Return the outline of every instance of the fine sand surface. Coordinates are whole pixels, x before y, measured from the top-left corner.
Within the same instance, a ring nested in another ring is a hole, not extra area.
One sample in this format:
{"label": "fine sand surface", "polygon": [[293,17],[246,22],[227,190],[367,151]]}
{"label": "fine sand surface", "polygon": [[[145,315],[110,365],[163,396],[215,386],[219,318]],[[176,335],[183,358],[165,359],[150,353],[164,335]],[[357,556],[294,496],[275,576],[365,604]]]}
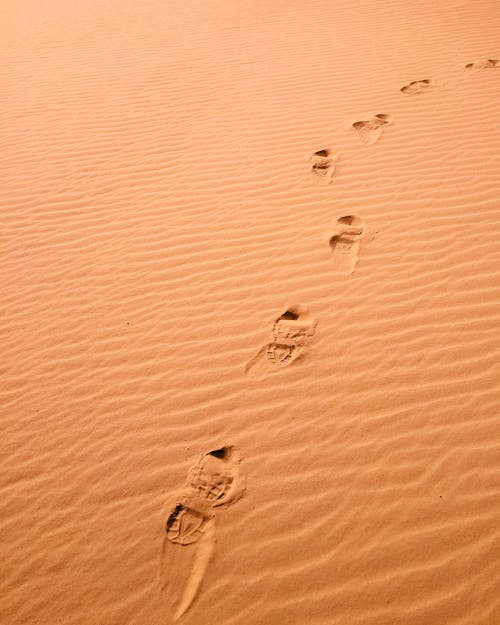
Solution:
{"label": "fine sand surface", "polygon": [[169,625],[175,621],[195,625],[499,625],[500,495],[500,62],[500,7],[497,1],[419,0],[251,1],[7,0],[2,7],[3,104],[0,165],[2,180],[2,402],[0,546],[2,554],[0,622],[4,625]]}

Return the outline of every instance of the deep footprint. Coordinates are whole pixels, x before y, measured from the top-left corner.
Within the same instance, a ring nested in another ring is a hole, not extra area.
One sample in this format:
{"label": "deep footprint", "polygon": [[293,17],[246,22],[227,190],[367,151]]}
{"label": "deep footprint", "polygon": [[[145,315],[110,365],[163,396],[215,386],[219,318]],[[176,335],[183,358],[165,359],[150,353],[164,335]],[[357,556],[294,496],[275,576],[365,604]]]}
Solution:
{"label": "deep footprint", "polygon": [[311,157],[311,174],[315,183],[324,186],[331,183],[335,168],[335,158],[329,149],[322,149],[315,152]]}
{"label": "deep footprint", "polygon": [[433,84],[432,80],[428,79],[413,81],[403,87],[399,90],[403,93],[408,94],[414,94],[423,92],[430,88]]}
{"label": "deep footprint", "polygon": [[244,484],[239,472],[240,454],[234,446],[224,446],[203,454],[189,472],[185,487],[168,506],[167,516],[161,559],[160,584],[171,606],[176,606],[174,618],[177,619],[188,610],[199,591],[214,550],[215,540],[215,520],[213,507],[227,505],[243,495]]}
{"label": "deep footprint", "polygon": [[467,64],[466,63],[465,68],[471,70],[478,70],[499,67],[500,65],[500,61],[493,59],[481,59]]}
{"label": "deep footprint", "polygon": [[201,457],[197,464],[192,467],[189,473],[187,486],[195,491],[200,498],[207,501],[212,507],[228,505],[242,495],[244,488],[240,478],[239,470],[240,456],[235,447],[228,446],[208,452]]}
{"label": "deep footprint", "polygon": [[164,595],[174,612],[174,619],[177,619],[188,610],[195,598],[200,588],[213,553],[215,542],[215,521],[212,513],[199,498],[186,494],[177,498],[177,502],[171,508],[166,524],[166,539],[163,544],[161,559],[160,582]]}
{"label": "deep footprint", "polygon": [[355,129],[362,143],[366,145],[371,145],[377,142],[381,134],[383,127],[393,123],[393,117],[386,114],[378,114],[369,120],[353,122],[352,128]]}
{"label": "deep footprint", "polygon": [[245,369],[247,373],[251,371],[258,373],[270,372],[291,364],[303,353],[315,331],[317,322],[303,306],[292,306],[277,318],[273,325],[271,340],[250,360]]}
{"label": "deep footprint", "polygon": [[363,221],[358,217],[353,215],[349,215],[338,218],[329,232],[328,239],[331,252],[336,268],[345,275],[349,275],[353,273],[356,267],[361,240],[366,230]]}

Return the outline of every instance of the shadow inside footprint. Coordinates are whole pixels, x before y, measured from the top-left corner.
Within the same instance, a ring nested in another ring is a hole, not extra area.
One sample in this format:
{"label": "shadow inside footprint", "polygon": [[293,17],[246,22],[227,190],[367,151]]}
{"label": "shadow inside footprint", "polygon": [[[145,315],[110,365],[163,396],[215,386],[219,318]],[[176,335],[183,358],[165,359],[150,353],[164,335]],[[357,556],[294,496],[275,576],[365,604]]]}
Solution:
{"label": "shadow inside footprint", "polygon": [[327,185],[331,183],[335,168],[335,159],[329,149],[322,149],[315,152],[311,157],[311,172],[314,182],[320,185]]}
{"label": "shadow inside footprint", "polygon": [[245,369],[247,373],[252,370],[256,373],[263,373],[269,369],[277,369],[288,365],[295,361],[303,352],[310,339],[314,334],[317,322],[304,307],[294,306],[288,309],[274,321],[272,332],[272,338],[264,347],[260,349],[256,356],[250,360]]}
{"label": "shadow inside footprint", "polygon": [[393,121],[393,117],[386,114],[378,114],[369,120],[353,122],[352,127],[357,132],[361,142],[367,145],[371,145],[377,142],[381,134],[383,127],[392,123]]}
{"label": "shadow inside footprint", "polygon": [[365,232],[365,227],[362,221],[359,217],[353,215],[349,215],[338,218],[335,222],[333,228],[329,233],[329,244],[334,263],[338,270],[345,275],[349,275],[353,273],[355,269],[358,257],[361,238]]}
{"label": "shadow inside footprint", "polygon": [[423,80],[411,81],[408,85],[403,86],[400,90],[402,93],[409,94],[413,94],[420,93],[426,90],[433,85],[432,80],[428,79]]}
{"label": "shadow inside footprint", "polygon": [[464,68],[471,70],[478,70],[499,67],[500,65],[500,61],[495,59],[479,59],[479,60],[466,64]]}

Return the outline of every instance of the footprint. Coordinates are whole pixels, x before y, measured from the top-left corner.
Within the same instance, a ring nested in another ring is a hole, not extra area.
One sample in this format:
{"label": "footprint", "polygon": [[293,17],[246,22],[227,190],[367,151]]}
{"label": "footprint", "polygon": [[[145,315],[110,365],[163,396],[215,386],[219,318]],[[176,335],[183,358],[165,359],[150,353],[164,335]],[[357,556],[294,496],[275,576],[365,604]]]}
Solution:
{"label": "footprint", "polygon": [[322,149],[315,152],[310,158],[311,164],[311,172],[314,182],[320,185],[325,186],[331,183],[335,168],[335,157],[329,149]]}
{"label": "footprint", "polygon": [[166,532],[168,540],[172,542],[187,545],[197,541],[202,535],[210,521],[210,517],[204,512],[195,508],[185,503],[176,503],[166,522]]}
{"label": "footprint", "polygon": [[200,498],[210,503],[212,507],[225,506],[239,498],[243,494],[244,486],[241,481],[239,471],[240,456],[237,450],[232,446],[227,446],[207,453],[202,456],[196,465],[191,468],[188,478],[188,487],[196,491]]}
{"label": "footprint", "polygon": [[266,347],[266,355],[269,361],[275,365],[280,366],[286,366],[295,360],[302,352],[310,336],[314,335],[315,327],[317,322],[305,310],[298,307],[291,307],[276,320],[273,327],[273,339]]}
{"label": "footprint", "polygon": [[433,81],[429,79],[423,79],[425,80],[412,81],[407,85],[403,86],[400,90],[402,93],[411,94],[421,93],[421,92],[426,90],[433,85]]}
{"label": "footprint", "polygon": [[163,596],[172,610],[174,619],[178,619],[190,607],[198,592],[214,550],[215,542],[215,519],[210,507],[196,496],[186,490],[177,495],[167,508],[167,516],[163,544],[160,559],[160,584]]}
{"label": "footprint", "polygon": [[251,371],[258,374],[275,371],[294,362],[304,351],[315,331],[317,322],[303,306],[292,306],[276,319],[273,325],[272,334],[268,343],[250,360],[245,369],[247,373]]}
{"label": "footprint", "polygon": [[381,134],[383,127],[392,123],[393,121],[393,117],[386,114],[377,114],[371,119],[364,121],[358,121],[353,123],[352,126],[357,132],[360,139],[365,145],[371,145],[377,142]]}
{"label": "footprint", "polygon": [[345,275],[349,275],[353,273],[355,269],[358,257],[361,240],[366,231],[363,221],[358,217],[353,215],[349,215],[338,218],[335,222],[333,228],[328,234],[328,240],[334,263],[338,270]]}
{"label": "footprint", "polygon": [[284,366],[291,363],[294,359],[296,359],[302,351],[299,345],[283,341],[278,337],[277,340],[271,343],[267,347],[267,356],[271,362],[278,366]]}
{"label": "footprint", "polygon": [[466,64],[464,68],[471,70],[479,70],[483,69],[499,67],[500,65],[500,61],[493,59],[482,59]]}
{"label": "footprint", "polygon": [[160,581],[161,589],[174,611],[174,619],[177,619],[189,609],[200,588],[215,547],[215,519],[213,507],[227,505],[243,495],[244,487],[239,472],[240,454],[234,446],[225,446],[202,455],[196,465],[191,468],[184,488],[167,506],[167,517],[160,561]]}

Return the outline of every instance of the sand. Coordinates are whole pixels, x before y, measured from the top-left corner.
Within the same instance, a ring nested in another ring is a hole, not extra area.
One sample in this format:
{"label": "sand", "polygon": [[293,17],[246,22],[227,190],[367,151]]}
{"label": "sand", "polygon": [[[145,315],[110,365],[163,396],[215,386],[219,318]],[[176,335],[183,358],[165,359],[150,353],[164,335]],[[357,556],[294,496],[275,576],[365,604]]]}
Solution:
{"label": "sand", "polygon": [[189,625],[499,625],[500,447],[498,402],[500,393],[500,123],[500,8],[493,0],[251,2],[130,0],[21,2],[6,1],[1,22],[4,64],[1,158],[3,336],[0,623],[7,625],[170,625],[175,619]]}

